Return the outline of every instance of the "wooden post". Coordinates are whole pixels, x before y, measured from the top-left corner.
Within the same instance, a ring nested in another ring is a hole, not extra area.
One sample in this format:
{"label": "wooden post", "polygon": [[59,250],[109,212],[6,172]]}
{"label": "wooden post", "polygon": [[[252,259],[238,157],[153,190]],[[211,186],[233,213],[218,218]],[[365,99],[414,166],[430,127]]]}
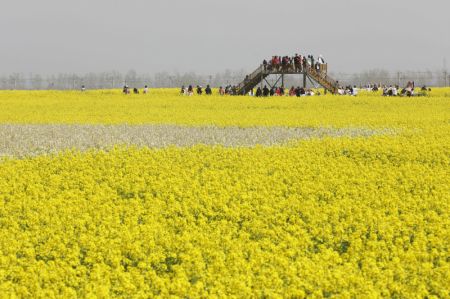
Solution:
{"label": "wooden post", "polygon": [[262,64],[261,66],[262,72],[260,72],[260,88],[262,92],[263,89],[263,80],[266,70],[264,70],[264,66]]}

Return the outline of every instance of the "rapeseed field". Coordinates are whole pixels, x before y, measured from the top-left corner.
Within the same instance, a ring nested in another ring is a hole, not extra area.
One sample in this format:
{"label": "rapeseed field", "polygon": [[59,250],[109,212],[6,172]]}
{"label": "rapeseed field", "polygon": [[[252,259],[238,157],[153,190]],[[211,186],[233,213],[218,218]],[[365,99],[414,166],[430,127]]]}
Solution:
{"label": "rapeseed field", "polygon": [[154,89],[147,95],[123,95],[120,91],[110,90],[89,91],[82,93],[75,91],[0,91],[0,123],[29,124],[174,124],[186,126],[203,126],[207,125],[251,127],[257,126],[322,127],[341,127],[362,126],[367,127],[404,126],[417,127],[448,120],[448,103],[450,95],[450,88],[434,89],[429,97],[407,98],[384,98],[378,93],[368,93],[353,97],[318,96],[314,97],[283,97],[263,98],[219,96],[198,96],[188,97],[180,96],[177,89]]}
{"label": "rapeseed field", "polygon": [[[203,297],[268,298],[449,298],[450,290],[450,89],[435,89],[429,97],[407,98],[384,98],[376,94],[363,94],[357,97],[326,96],[298,98],[267,98],[202,96],[184,97],[169,89],[152,91],[149,95],[123,95],[116,91],[60,92],[55,91],[37,92],[13,91],[0,92],[0,134],[20,143],[25,135],[23,125],[38,126],[49,140],[58,132],[70,140],[79,138],[75,130],[89,126],[81,143],[74,143],[59,152],[37,154],[40,149],[31,148],[3,157],[0,164],[0,295],[6,298],[96,298]],[[199,144],[151,146],[139,142],[139,136],[122,140],[130,131],[125,125],[138,130],[143,125],[163,125],[176,140],[202,140]],[[275,134],[286,134],[285,127],[309,132],[307,136],[293,134],[287,143],[278,143],[273,134],[260,135],[268,128],[276,128]],[[246,129],[244,137],[256,141],[243,146],[229,134],[239,134]],[[106,139],[89,139],[99,127]],[[212,135],[221,142],[206,144],[203,135]],[[103,126],[122,127],[112,133]],[[0,140],[0,150],[12,145]],[[268,135],[274,142],[260,144]],[[169,126],[191,129],[180,132]],[[39,143],[30,142],[27,147],[38,147]],[[65,125],[54,131],[54,125]]]}

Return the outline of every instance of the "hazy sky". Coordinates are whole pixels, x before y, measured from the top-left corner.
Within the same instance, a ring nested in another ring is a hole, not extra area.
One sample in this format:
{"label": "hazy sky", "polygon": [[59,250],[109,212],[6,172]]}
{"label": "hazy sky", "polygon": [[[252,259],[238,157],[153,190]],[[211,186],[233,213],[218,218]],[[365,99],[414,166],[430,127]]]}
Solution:
{"label": "hazy sky", "polygon": [[86,73],[115,70],[123,72],[133,69],[142,73],[195,71],[204,75],[230,69],[254,69],[263,58],[276,54],[283,55],[298,53],[324,55],[331,71],[349,72],[380,68],[391,70],[433,70],[442,68],[444,57],[450,63],[450,0],[378,0],[374,1],[358,0],[285,0],[271,1],[249,0],[22,0],[2,0],[0,14],[1,45],[0,50],[0,75],[14,72],[46,74],[64,72]]}

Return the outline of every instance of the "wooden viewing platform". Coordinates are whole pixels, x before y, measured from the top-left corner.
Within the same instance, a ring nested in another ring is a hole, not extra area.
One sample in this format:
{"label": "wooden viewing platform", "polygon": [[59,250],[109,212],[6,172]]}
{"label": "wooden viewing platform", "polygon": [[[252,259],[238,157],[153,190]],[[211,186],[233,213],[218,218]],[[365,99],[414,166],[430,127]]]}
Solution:
{"label": "wooden viewing platform", "polygon": [[[300,67],[295,67],[293,64],[285,66],[272,67],[261,65],[252,73],[245,78],[241,83],[237,85],[237,95],[245,95],[253,89],[259,84],[261,84],[265,81],[270,87],[276,86],[281,81],[281,85],[284,85],[284,75],[303,75],[303,87],[306,88],[307,78],[312,82],[316,82],[326,90],[336,95],[338,91],[338,84],[334,79],[327,75],[327,64],[321,64],[319,71],[307,64]],[[269,75],[277,75],[278,77],[275,84],[271,85],[266,79]]]}

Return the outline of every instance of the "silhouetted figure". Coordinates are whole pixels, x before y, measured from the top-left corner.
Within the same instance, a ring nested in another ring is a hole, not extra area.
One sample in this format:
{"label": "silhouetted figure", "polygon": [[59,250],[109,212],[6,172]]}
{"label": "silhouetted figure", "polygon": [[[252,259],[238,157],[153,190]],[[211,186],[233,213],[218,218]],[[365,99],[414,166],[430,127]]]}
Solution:
{"label": "silhouetted figure", "polygon": [[268,64],[267,60],[264,59],[263,62],[263,68],[265,72],[267,70],[267,66]]}
{"label": "silhouetted figure", "polygon": [[275,92],[275,88],[273,87],[272,87],[269,92],[270,96],[274,96]]}
{"label": "silhouetted figure", "polygon": [[207,85],[207,87],[205,89],[205,94],[208,95],[212,95],[212,90],[210,86],[211,85]]}
{"label": "silhouetted figure", "polygon": [[258,87],[256,91],[256,97],[261,97],[262,95],[262,91],[260,87]]}
{"label": "silhouetted figure", "polygon": [[268,86],[264,86],[263,91],[263,96],[265,97],[269,96],[270,90],[266,87]]}
{"label": "silhouetted figure", "polygon": [[294,64],[295,72],[297,72],[301,70],[301,57],[297,54],[295,54],[294,59]]}

